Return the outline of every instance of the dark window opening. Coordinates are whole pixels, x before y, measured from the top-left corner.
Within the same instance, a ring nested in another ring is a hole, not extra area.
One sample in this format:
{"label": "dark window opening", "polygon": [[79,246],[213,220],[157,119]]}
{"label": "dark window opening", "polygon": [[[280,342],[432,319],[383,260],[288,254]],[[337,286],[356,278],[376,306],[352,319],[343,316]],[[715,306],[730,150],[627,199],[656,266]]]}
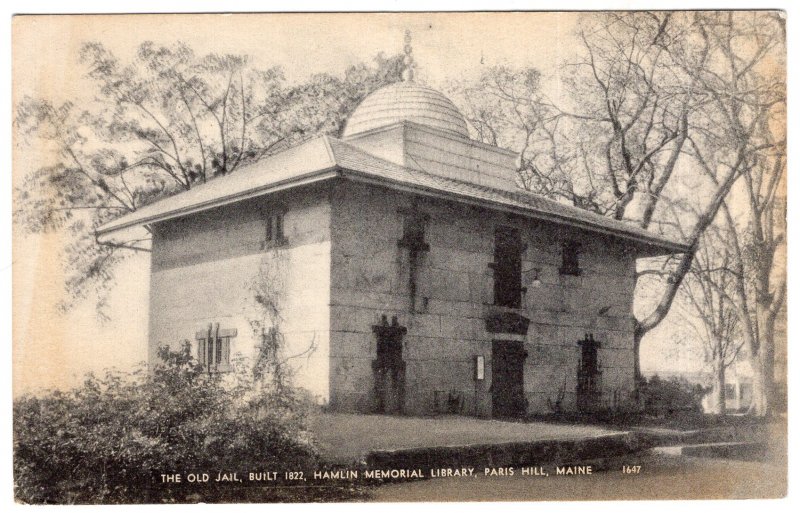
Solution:
{"label": "dark window opening", "polygon": [[416,213],[410,213],[404,217],[403,226],[403,232],[402,237],[399,242],[400,247],[418,251],[429,251],[429,246],[425,241],[425,229],[427,221],[427,215]]}
{"label": "dark window opening", "polygon": [[573,241],[567,241],[562,246],[562,266],[559,273],[564,274],[577,276],[581,275],[582,271],[579,264],[579,255],[581,247],[580,243]]}
{"label": "dark window opening", "polygon": [[403,216],[403,227],[402,238],[398,240],[398,247],[408,250],[409,274],[408,272],[409,310],[412,313],[416,313],[417,291],[417,276],[422,254],[430,250],[430,246],[425,240],[425,230],[429,217],[425,214],[418,211],[415,206],[412,210],[399,209],[399,213]]}
{"label": "dark window opening", "polygon": [[281,244],[286,242],[284,234],[284,221],[282,213],[277,213],[268,216],[266,224],[266,242],[273,244]]}
{"label": "dark window opening", "polygon": [[523,247],[519,230],[506,227],[498,227],[495,232],[494,262],[491,266],[494,272],[494,305],[520,309],[523,290],[522,283],[522,272],[521,268]]}

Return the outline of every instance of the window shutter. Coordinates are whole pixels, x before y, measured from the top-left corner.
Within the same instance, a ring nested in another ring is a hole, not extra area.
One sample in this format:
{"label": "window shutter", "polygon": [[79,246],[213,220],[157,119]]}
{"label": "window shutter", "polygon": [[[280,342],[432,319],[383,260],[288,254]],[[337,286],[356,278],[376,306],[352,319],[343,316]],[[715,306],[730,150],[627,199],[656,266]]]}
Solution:
{"label": "window shutter", "polygon": [[280,214],[275,214],[275,240],[280,242],[283,238],[283,216]]}
{"label": "window shutter", "polygon": [[212,347],[210,353],[210,360],[213,365],[214,371],[218,367],[220,360],[220,353],[219,328],[219,323],[214,324],[214,331],[210,338],[213,342]]}
{"label": "window shutter", "polygon": [[205,367],[207,364],[207,353],[208,329],[203,331],[197,331],[195,334],[195,338],[197,341],[197,360],[199,364]]}
{"label": "window shutter", "polygon": [[231,337],[226,337],[222,339],[222,362],[226,367],[230,365],[230,343]]}
{"label": "window shutter", "polygon": [[206,338],[202,338],[198,340],[198,346],[197,355],[198,361],[201,365],[205,365]]}

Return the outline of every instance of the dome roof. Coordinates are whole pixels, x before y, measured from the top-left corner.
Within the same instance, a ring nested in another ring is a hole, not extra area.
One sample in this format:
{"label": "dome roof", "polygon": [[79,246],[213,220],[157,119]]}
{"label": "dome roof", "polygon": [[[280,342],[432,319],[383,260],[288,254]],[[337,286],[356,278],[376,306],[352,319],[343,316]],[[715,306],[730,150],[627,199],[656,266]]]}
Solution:
{"label": "dome roof", "polygon": [[417,84],[412,81],[403,81],[380,88],[367,96],[355,110],[348,120],[342,136],[349,137],[374,129],[390,125],[402,121],[411,121],[419,124],[446,131],[469,139],[466,121],[455,105],[445,96],[437,91]]}

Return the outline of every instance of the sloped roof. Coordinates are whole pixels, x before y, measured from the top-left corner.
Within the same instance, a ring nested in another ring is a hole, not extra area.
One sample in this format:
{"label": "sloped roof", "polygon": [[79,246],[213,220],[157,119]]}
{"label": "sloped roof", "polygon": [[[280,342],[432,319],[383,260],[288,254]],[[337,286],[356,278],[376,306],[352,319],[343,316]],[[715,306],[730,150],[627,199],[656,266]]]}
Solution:
{"label": "sloped roof", "polygon": [[336,166],[326,136],[311,139],[296,146],[241,168],[229,175],[216,178],[206,183],[197,185],[184,192],[159,200],[101,226],[98,230],[98,235],[104,235],[126,228],[181,216],[271,192],[284,185],[295,185],[299,180],[329,173],[333,174]]}
{"label": "sloped roof", "polygon": [[486,207],[513,211],[531,217],[602,233],[614,235],[648,245],[656,253],[686,252],[689,246],[658,235],[626,222],[604,217],[573,206],[562,204],[527,191],[508,191],[441,176],[389,162],[341,140],[326,136],[320,136],[290,149],[247,166],[230,175],[218,178],[171,197],[163,199],[101,226],[97,231],[100,237],[123,229],[182,216],[287,188],[336,177],[343,177],[411,191],[421,194],[446,197],[454,200]]}

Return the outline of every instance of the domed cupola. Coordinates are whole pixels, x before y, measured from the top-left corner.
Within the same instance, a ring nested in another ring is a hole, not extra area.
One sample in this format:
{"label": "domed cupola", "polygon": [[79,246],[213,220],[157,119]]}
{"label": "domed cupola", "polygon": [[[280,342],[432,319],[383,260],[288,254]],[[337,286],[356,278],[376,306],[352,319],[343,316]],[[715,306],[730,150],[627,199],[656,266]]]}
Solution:
{"label": "domed cupola", "polygon": [[405,53],[404,62],[403,81],[380,88],[369,95],[360,103],[348,120],[342,137],[347,138],[379,128],[389,126],[402,121],[410,121],[418,124],[445,131],[469,139],[469,134],[466,121],[456,106],[445,96],[438,91],[414,83],[414,63],[411,55],[410,36],[407,32],[404,49]]}
{"label": "domed cupola", "polygon": [[471,139],[465,118],[451,101],[439,92],[414,82],[414,63],[411,55],[410,34],[406,31],[403,81],[380,88],[366,97],[350,116],[342,135],[347,143],[369,154],[407,169],[421,171],[427,174],[474,184],[517,192],[516,152]]}

